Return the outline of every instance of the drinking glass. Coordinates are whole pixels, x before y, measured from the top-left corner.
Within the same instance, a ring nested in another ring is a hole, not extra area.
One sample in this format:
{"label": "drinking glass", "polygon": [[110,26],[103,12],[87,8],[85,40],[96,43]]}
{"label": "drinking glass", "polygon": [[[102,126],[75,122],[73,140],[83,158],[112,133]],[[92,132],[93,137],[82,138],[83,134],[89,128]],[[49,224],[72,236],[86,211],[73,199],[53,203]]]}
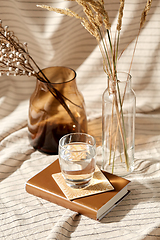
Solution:
{"label": "drinking glass", "polygon": [[59,142],[59,160],[61,171],[67,185],[73,188],[84,188],[84,187],[88,186],[94,173],[96,164],[96,143],[95,139],[91,135],[83,133],[71,133],[62,137]]}

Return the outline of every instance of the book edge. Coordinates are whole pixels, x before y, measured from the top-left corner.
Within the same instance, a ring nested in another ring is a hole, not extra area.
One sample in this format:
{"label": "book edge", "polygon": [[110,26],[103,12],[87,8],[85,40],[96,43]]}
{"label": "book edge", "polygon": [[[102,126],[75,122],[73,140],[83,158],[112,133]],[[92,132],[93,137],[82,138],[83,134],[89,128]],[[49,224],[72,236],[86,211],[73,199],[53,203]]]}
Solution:
{"label": "book edge", "polygon": [[130,190],[127,189],[127,185],[126,188],[123,188],[126,190],[124,194],[123,194],[121,198],[120,197],[118,201],[117,201],[109,208],[102,214],[99,216],[97,216],[97,220],[99,221],[102,220],[103,216],[104,217],[113,209],[126,197],[130,194]]}

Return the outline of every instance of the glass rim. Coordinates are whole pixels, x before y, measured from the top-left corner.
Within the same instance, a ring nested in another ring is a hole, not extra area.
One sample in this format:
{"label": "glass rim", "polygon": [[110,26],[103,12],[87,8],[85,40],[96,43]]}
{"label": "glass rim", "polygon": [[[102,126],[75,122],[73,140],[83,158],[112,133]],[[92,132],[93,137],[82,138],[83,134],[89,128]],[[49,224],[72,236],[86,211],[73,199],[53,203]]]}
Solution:
{"label": "glass rim", "polygon": [[41,72],[46,71],[50,69],[54,69],[59,68],[64,69],[68,69],[72,72],[73,72],[74,75],[71,79],[63,81],[64,82],[59,82],[55,83],[51,82],[46,82],[45,80],[39,79],[37,76],[37,79],[41,82],[46,83],[44,84],[55,85],[60,85],[61,84],[70,82],[74,80],[75,79],[76,79],[77,74],[75,70],[69,67],[61,66],[51,66],[53,67],[48,67],[44,68],[40,71],[39,70],[38,74],[41,73],[42,74],[42,78],[43,78],[43,74]]}
{"label": "glass rim", "polygon": [[[125,80],[118,79],[120,78],[118,76],[117,80],[122,83],[132,79],[132,75],[129,73],[125,71],[117,71],[117,75],[119,74],[123,74],[127,77],[126,78]],[[113,77],[111,76],[109,77],[108,75],[108,80],[109,80]]]}
{"label": "glass rim", "polygon": [[[59,147],[64,148],[62,149],[66,149],[66,147],[64,147],[68,144],[66,144],[62,146],[61,142],[70,135],[72,136],[75,135],[73,136],[77,135],[81,135],[86,136],[91,138],[93,142],[94,143],[89,145],[93,148],[97,147],[96,146],[96,142],[95,138],[91,135],[86,133],[82,133],[78,132],[80,133],[71,133],[67,134],[62,137],[61,138],[59,141]],[[81,149],[83,150],[68,150],[71,152],[83,152],[87,150],[85,149]]]}

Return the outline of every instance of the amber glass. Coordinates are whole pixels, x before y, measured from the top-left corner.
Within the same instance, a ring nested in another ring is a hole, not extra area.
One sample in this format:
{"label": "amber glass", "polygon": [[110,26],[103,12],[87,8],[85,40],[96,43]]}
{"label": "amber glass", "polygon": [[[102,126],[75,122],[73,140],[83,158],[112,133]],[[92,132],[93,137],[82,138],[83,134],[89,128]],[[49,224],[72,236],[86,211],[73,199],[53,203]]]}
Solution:
{"label": "amber glass", "polygon": [[[74,132],[80,132],[87,133],[87,120],[86,116],[84,99],[82,95],[79,91],[77,87],[76,80],[76,75],[75,71],[69,68],[65,67],[52,67],[42,70],[42,71],[50,82],[49,84],[45,81],[37,79],[36,87],[30,99],[28,125],[29,139],[32,146],[36,149],[42,152],[49,154],[58,154],[58,146],[59,140],[63,135]],[[54,95],[58,94],[60,101]]]}

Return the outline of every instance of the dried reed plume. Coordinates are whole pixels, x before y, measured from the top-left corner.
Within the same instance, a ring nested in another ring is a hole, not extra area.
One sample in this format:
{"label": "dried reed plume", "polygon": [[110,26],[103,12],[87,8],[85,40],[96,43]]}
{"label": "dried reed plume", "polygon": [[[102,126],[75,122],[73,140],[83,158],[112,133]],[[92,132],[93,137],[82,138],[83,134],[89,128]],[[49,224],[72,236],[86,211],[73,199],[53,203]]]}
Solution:
{"label": "dried reed plume", "polygon": [[140,28],[142,28],[146,20],[147,15],[151,7],[152,0],[148,0],[146,5],[142,13],[141,18],[140,24]]}
{"label": "dried reed plume", "polygon": [[121,29],[122,24],[123,12],[124,8],[125,0],[120,0],[120,4],[119,13],[118,19],[117,30],[120,31]]}

